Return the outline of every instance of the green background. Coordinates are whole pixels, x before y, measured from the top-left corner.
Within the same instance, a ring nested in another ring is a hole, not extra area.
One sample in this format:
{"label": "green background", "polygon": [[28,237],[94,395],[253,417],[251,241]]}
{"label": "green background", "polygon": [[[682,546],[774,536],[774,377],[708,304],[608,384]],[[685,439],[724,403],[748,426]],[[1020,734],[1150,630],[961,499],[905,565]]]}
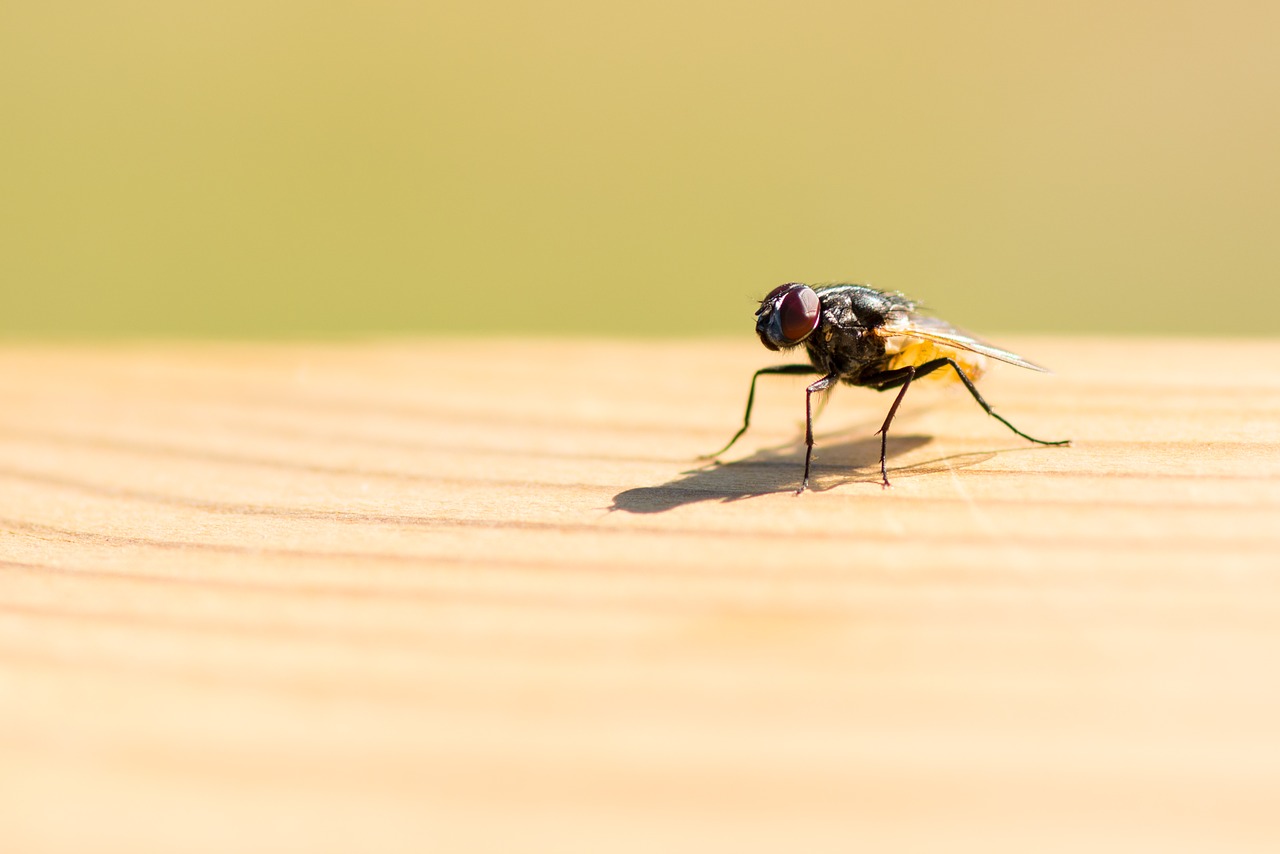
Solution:
{"label": "green background", "polygon": [[313,336],[432,332],[749,335],[755,300],[781,281],[859,281],[912,293],[954,321],[983,330],[1267,334],[1280,331],[1280,2],[865,3],[800,1],[734,3],[481,2],[132,0],[9,2],[0,5],[0,334],[11,336]]}

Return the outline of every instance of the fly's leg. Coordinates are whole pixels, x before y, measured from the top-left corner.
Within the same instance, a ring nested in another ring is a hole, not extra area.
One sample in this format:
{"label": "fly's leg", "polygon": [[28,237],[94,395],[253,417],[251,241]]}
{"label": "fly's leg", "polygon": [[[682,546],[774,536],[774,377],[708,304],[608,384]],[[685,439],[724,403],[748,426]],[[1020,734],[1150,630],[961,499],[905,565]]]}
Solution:
{"label": "fly's leg", "polygon": [[757,380],[762,374],[802,375],[819,373],[812,365],[792,364],[759,369],[753,376],[751,383],[742,426],[734,435],[725,446],[715,453],[702,456],[698,459],[712,460],[727,452],[748,429],[753,406]]}
{"label": "fly's leg", "polygon": [[916,366],[910,366],[865,377],[860,384],[883,391],[902,386],[892,405],[880,431],[882,438],[881,467],[883,486],[889,486],[886,464],[887,430],[912,380],[949,366],[953,368],[971,395],[987,414],[996,419],[1017,435],[1034,443],[1053,446],[1069,445],[1071,440],[1048,441],[1038,439],[1022,432],[992,409],[978,391],[971,380],[953,359],[944,357]]}
{"label": "fly's leg", "polygon": [[988,415],[996,419],[1017,435],[1033,443],[1051,446],[1058,446],[1069,445],[1071,440],[1063,440],[1049,441],[1038,439],[1022,432],[1004,418],[994,411],[990,405],[985,401],[971,380],[953,359],[945,357],[928,362],[915,368],[916,377],[922,376],[949,365],[957,374],[971,395]]}
{"label": "fly's leg", "polygon": [[806,392],[806,453],[804,473],[801,485],[795,494],[800,495],[808,486],[811,464],[811,460],[814,441],[813,437],[812,396],[815,392],[822,392],[829,388],[832,382],[838,378],[838,374],[833,373],[825,376],[807,387]]}
{"label": "fly's leg", "polygon": [[903,372],[902,379],[889,380],[890,384],[880,386],[880,390],[885,390],[899,384],[901,387],[892,404],[881,427],[878,432],[881,436],[881,444],[880,465],[882,477],[882,488],[887,488],[891,485],[887,476],[887,437],[889,427],[912,381],[917,374],[917,369],[913,365],[899,370]]}

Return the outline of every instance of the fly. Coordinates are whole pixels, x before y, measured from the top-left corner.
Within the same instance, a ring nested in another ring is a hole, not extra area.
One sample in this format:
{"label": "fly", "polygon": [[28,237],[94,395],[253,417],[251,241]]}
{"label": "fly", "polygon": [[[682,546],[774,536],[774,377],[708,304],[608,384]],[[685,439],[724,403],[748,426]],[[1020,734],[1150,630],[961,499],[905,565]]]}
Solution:
{"label": "fly", "polygon": [[839,284],[814,287],[791,282],[774,289],[760,302],[755,329],[765,347],[776,352],[804,345],[811,364],[790,364],[760,369],[753,375],[742,426],[725,447],[709,457],[724,455],[749,428],[757,378],[764,374],[822,375],[806,389],[806,453],[803,479],[796,495],[808,488],[814,440],[812,398],[815,393],[829,391],[836,382],[883,391],[899,389],[881,428],[880,467],[883,487],[889,487],[886,460],[888,429],[912,381],[940,370],[957,378],[986,413],[1023,438],[1041,445],[1068,445],[1071,440],[1045,441],[1025,434],[993,410],[973,384],[985,370],[986,357],[1042,373],[1047,370],[1018,355],[982,341],[919,310],[916,303],[901,293],[880,291],[863,285]]}

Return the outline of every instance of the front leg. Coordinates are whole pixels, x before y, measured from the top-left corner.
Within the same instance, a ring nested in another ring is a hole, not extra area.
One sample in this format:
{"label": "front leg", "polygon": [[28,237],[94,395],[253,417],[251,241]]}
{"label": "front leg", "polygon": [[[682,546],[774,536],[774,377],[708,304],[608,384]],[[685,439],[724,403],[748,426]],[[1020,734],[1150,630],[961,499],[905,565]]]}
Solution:
{"label": "front leg", "polygon": [[712,460],[727,452],[748,429],[753,406],[756,387],[756,382],[761,375],[770,374],[799,375],[820,373],[813,365],[793,364],[764,368],[755,372],[752,379],[742,426],[722,449],[712,454],[702,456],[700,459]]}

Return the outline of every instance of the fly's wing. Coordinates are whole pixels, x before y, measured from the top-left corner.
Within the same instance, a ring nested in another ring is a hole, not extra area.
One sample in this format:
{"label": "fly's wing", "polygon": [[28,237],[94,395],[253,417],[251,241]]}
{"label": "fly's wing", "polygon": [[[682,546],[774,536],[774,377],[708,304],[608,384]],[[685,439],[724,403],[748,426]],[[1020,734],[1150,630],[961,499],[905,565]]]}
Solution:
{"label": "fly's wing", "polygon": [[898,335],[925,340],[984,355],[1006,363],[1041,372],[1049,372],[1047,369],[1011,352],[982,341],[942,320],[910,309],[901,309],[890,313],[879,333],[885,336]]}

